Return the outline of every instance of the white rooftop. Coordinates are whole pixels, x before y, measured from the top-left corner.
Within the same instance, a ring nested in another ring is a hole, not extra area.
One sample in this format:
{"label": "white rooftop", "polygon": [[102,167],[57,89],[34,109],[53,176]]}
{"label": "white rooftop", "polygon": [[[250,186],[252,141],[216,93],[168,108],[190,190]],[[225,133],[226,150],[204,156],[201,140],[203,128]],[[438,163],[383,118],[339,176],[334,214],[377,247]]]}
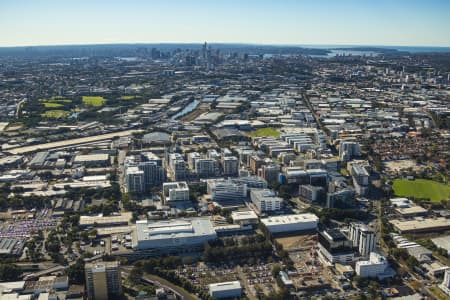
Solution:
{"label": "white rooftop", "polygon": [[257,219],[258,217],[255,212],[251,210],[246,210],[248,211],[233,211],[231,214],[232,219],[235,220],[242,220],[253,219]]}
{"label": "white rooftop", "polygon": [[171,238],[180,238],[193,236],[214,235],[215,231],[209,217],[201,217],[203,218],[181,219],[152,222],[146,220],[138,221],[136,223],[137,240],[151,240]]}
{"label": "white rooftop", "polygon": [[219,283],[209,284],[209,288],[210,292],[216,292],[230,290],[241,289],[241,285],[239,281],[232,281],[230,282],[223,282]]}
{"label": "white rooftop", "polygon": [[260,220],[266,225],[287,224],[293,224],[297,223],[318,221],[319,219],[315,214],[309,213],[306,213],[302,214],[296,214],[290,215],[274,216],[270,217]]}

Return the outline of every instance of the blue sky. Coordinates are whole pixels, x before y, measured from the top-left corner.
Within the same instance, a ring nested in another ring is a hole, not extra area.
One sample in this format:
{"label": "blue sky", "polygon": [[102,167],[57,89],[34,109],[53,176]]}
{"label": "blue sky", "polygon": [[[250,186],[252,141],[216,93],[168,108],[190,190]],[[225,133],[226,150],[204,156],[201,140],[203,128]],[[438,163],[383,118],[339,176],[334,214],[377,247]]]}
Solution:
{"label": "blue sky", "polygon": [[430,46],[450,46],[450,0],[444,0],[272,0],[121,0],[0,0],[0,46],[73,44],[120,43],[197,42],[232,42],[274,44],[391,45]]}

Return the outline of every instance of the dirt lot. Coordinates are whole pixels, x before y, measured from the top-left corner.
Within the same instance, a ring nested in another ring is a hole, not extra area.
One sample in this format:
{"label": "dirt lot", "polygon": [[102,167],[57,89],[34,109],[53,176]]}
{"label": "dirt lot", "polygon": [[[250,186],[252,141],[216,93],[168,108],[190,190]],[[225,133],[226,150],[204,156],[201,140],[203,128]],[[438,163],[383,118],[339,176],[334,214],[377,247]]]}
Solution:
{"label": "dirt lot", "polygon": [[317,235],[302,235],[300,236],[287,237],[275,239],[278,243],[282,244],[284,249],[289,252],[290,257],[294,263],[295,268],[295,272],[291,272],[290,277],[294,284],[294,286],[300,290],[322,290],[332,288],[338,288],[335,276],[330,271],[328,268],[322,265],[317,257]]}
{"label": "dirt lot", "polygon": [[287,252],[298,250],[307,250],[311,249],[311,247],[315,246],[317,242],[317,236],[315,235],[301,235],[303,236],[284,237],[275,239],[276,241],[282,245],[284,250],[289,251]]}
{"label": "dirt lot", "polygon": [[389,172],[398,172],[406,169],[411,168],[415,171],[420,171],[421,167],[417,165],[415,161],[411,160],[395,160],[393,161],[385,162],[384,165]]}

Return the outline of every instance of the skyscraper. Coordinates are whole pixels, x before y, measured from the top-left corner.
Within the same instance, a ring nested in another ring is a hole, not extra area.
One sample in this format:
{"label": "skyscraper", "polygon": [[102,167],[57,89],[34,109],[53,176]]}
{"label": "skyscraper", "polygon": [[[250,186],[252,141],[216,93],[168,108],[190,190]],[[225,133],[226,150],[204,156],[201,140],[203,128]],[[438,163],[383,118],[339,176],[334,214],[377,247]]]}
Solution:
{"label": "skyscraper", "polygon": [[358,249],[361,256],[369,256],[371,252],[373,252],[375,248],[376,242],[376,237],[375,232],[366,227],[362,227],[360,230],[360,235]]}
{"label": "skyscraper", "polygon": [[223,175],[226,176],[236,176],[238,175],[239,165],[239,161],[237,157],[231,156],[226,156],[228,157],[223,157],[222,160]]}
{"label": "skyscraper", "polygon": [[450,269],[446,269],[444,274],[444,278],[442,284],[441,282],[441,287],[446,293],[450,295]]}
{"label": "skyscraper", "polygon": [[339,156],[341,160],[346,161],[347,161],[351,159],[356,156],[360,156],[360,146],[357,142],[349,141],[342,141],[339,146]]}
{"label": "skyscraper", "polygon": [[126,191],[129,192],[141,193],[144,192],[145,187],[144,183],[145,179],[145,175],[144,171],[135,166],[126,167],[125,178]]}
{"label": "skyscraper", "polygon": [[119,265],[117,261],[105,261],[103,262],[87,263],[85,266],[85,271],[86,287],[88,294],[88,300],[105,300],[118,298],[122,293],[121,278],[120,274]]}
{"label": "skyscraper", "polygon": [[349,233],[349,239],[352,241],[353,247],[358,247],[358,250],[361,256],[369,256],[371,252],[373,252],[375,248],[376,242],[376,235],[374,231],[368,228],[365,224],[357,223],[351,223]]}

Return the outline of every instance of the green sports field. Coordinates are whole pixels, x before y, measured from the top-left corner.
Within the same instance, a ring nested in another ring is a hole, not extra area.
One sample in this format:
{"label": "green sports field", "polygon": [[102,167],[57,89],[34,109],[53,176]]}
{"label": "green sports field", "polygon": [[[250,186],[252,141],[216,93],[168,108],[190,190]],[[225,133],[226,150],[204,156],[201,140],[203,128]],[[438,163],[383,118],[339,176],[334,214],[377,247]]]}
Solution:
{"label": "green sports field", "polygon": [[45,108],[58,108],[63,106],[63,104],[51,102],[45,102],[43,103]]}
{"label": "green sports field", "polygon": [[278,138],[280,135],[279,131],[271,127],[266,127],[268,128],[260,128],[250,134],[250,136],[255,137],[265,137],[263,136],[270,137],[274,137]]}
{"label": "green sports field", "polygon": [[100,96],[83,96],[82,99],[83,104],[90,106],[96,107],[100,107],[103,106],[106,101],[107,100]]}
{"label": "green sports field", "polygon": [[407,179],[396,179],[393,184],[393,188],[395,195],[399,196],[419,198],[428,198],[434,202],[438,202],[442,200],[448,200],[450,197],[450,186],[434,181],[422,179],[409,180]]}
{"label": "green sports field", "polygon": [[42,117],[51,119],[55,119],[66,118],[70,113],[70,112],[62,110],[50,110],[40,115],[42,116]]}
{"label": "green sports field", "polygon": [[39,102],[52,103],[70,103],[73,101],[69,99],[65,99],[64,97],[57,96],[53,96],[53,97],[46,99],[39,99]]}
{"label": "green sports field", "polygon": [[138,98],[140,98],[140,96],[126,95],[122,96],[119,98],[122,100],[130,100]]}

